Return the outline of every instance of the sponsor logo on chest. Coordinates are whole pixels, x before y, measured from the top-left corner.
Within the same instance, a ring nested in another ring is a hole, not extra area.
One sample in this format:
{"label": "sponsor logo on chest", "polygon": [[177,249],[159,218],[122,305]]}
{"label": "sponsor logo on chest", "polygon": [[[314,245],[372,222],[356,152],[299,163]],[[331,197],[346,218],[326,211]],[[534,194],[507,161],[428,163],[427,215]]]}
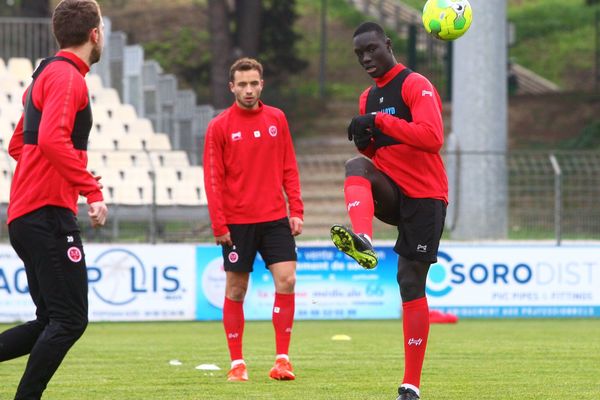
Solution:
{"label": "sponsor logo on chest", "polygon": [[[238,132],[234,132],[230,133],[231,141],[239,141],[243,139],[243,136],[241,131],[236,131]],[[275,137],[278,135],[278,131],[277,126],[271,124],[268,128],[268,133],[271,137]],[[263,135],[261,131],[262,130],[257,129],[252,131],[252,137],[255,139],[259,139],[264,136]]]}

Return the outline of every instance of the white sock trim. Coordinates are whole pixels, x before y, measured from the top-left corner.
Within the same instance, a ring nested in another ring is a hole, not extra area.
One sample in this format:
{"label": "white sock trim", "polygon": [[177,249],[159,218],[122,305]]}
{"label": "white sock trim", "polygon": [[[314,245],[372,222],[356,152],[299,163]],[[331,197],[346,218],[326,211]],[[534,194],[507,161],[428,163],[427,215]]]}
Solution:
{"label": "white sock trim", "polygon": [[276,360],[279,359],[283,358],[284,359],[287,361],[289,361],[289,356],[286,354],[277,354],[276,356]]}
{"label": "white sock trim", "polygon": [[413,390],[420,398],[420,393],[419,388],[413,385],[405,383],[404,383],[400,386],[402,387]]}
{"label": "white sock trim", "polygon": [[245,361],[242,359],[239,359],[231,361],[231,368],[233,368],[240,364],[244,364],[245,366]]}

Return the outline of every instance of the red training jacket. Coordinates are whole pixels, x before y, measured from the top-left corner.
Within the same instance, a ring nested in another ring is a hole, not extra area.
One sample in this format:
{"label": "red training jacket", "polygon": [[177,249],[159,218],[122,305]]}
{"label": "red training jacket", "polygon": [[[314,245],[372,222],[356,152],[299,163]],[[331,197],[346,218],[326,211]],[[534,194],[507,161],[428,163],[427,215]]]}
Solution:
{"label": "red training jacket", "polygon": [[[401,144],[382,147],[375,150],[372,144],[361,153],[371,158],[375,166],[397,183],[405,195],[412,198],[431,198],[438,199],[448,202],[448,185],[446,173],[442,158],[439,154],[444,142],[443,125],[441,114],[442,104],[439,95],[431,83],[423,76],[413,71],[404,81],[400,95],[405,104],[409,107],[412,117],[412,123],[385,113],[377,112],[375,120],[376,127],[389,136],[401,142]],[[383,87],[387,84],[405,68],[402,64],[398,64],[381,77],[374,79],[377,87]],[[362,93],[359,100],[359,114],[365,114],[369,88]]]}
{"label": "red training jacket", "polygon": [[55,55],[67,58],[75,62],[79,70],[66,61],[56,61],[47,66],[37,78],[33,90],[32,97],[34,106],[42,112],[37,145],[23,143],[23,114],[20,119],[9,144],[9,153],[17,162],[16,169],[12,180],[7,223],[23,215],[48,205],[67,208],[77,214],[77,202],[79,193],[87,198],[88,203],[103,201],[103,196],[98,183],[91,173],[87,171],[87,151],[74,149],[71,137],[76,113],[87,107],[89,101],[88,92],[84,77],[89,70],[88,65],[74,54],[66,51],[60,51]]}
{"label": "red training jacket", "polygon": [[229,232],[227,224],[246,224],[272,221],[288,216],[283,190],[287,196],[291,217],[303,218],[303,203],[301,198],[299,175],[291,136],[286,118],[282,111],[259,102],[259,107],[255,110],[247,110],[240,107],[235,103],[210,122],[206,133],[204,153],[204,179],[213,231],[215,236],[221,236]]}

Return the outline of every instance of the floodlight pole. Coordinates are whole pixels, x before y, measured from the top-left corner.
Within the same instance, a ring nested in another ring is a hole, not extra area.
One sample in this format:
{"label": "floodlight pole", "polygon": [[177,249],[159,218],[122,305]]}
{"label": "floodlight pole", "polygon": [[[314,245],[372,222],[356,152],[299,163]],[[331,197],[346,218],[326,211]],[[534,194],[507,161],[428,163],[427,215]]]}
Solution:
{"label": "floodlight pole", "polygon": [[459,217],[452,235],[455,240],[506,239],[508,230],[508,181],[506,160],[507,142],[507,11],[507,0],[469,0],[473,10],[473,20],[469,31],[453,43],[452,66],[452,133],[461,150],[460,175],[458,182],[450,181],[450,185],[458,185],[458,190],[452,189],[450,193],[457,193],[456,198],[450,198],[450,205]]}

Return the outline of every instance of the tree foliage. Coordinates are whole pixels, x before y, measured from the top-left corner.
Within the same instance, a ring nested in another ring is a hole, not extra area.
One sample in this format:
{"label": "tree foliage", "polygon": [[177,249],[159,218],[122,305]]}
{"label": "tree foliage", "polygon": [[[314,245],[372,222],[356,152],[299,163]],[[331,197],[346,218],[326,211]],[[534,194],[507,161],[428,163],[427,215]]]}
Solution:
{"label": "tree foliage", "polygon": [[300,59],[297,55],[295,44],[301,39],[301,35],[294,31],[295,22],[298,16],[295,10],[295,0],[286,1],[278,0],[263,0],[262,15],[262,22],[260,36],[259,56],[265,67],[265,74],[273,83],[278,84],[285,80],[289,74],[297,74],[306,68],[308,64],[305,60]]}
{"label": "tree foliage", "polygon": [[[212,100],[219,108],[224,105],[222,95],[219,95],[216,86],[223,84],[224,76],[228,74],[228,68],[224,68],[222,61],[228,57],[230,62],[239,57],[244,56],[257,57],[264,67],[265,71],[265,77],[273,87],[285,81],[288,75],[300,72],[307,66],[307,62],[297,57],[295,49],[297,41],[302,37],[294,31],[294,24],[297,18],[294,0],[244,0],[236,2],[236,10],[231,10],[229,23],[223,23],[211,27],[211,34],[213,66],[210,76],[213,95]],[[218,69],[214,68],[215,56],[221,61]],[[231,39],[227,41],[222,38],[227,34]],[[209,1],[209,7],[214,7],[214,2]],[[209,14],[214,13],[209,9]]]}

